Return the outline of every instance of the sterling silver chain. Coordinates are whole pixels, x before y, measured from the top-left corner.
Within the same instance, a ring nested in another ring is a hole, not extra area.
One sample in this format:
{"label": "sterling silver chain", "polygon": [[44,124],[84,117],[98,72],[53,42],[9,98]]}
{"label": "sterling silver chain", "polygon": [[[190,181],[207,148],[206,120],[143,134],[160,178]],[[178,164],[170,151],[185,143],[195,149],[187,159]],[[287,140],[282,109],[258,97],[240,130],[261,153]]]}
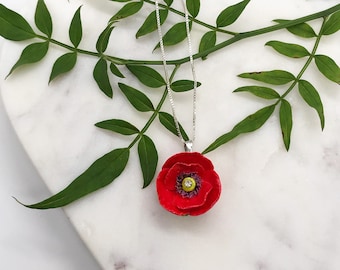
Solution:
{"label": "sterling silver chain", "polygon": [[166,87],[174,121],[178,136],[181,140],[183,142],[184,146],[186,152],[191,152],[193,147],[193,143],[195,139],[196,135],[195,136],[196,130],[196,115],[197,93],[197,82],[192,49],[192,45],[190,33],[190,24],[188,12],[184,0],[182,1],[185,17],[186,32],[187,36],[188,48],[189,58],[194,85],[193,92],[193,101],[192,108],[193,106],[192,125],[192,136],[188,141],[184,140],[184,139],[180,130],[180,125],[176,114],[176,110],[172,90],[170,86],[170,80],[167,68],[167,64],[165,50],[163,40],[163,36],[161,26],[160,12],[159,5],[159,1],[155,0],[155,6],[157,26],[159,38],[159,43],[162,57]]}

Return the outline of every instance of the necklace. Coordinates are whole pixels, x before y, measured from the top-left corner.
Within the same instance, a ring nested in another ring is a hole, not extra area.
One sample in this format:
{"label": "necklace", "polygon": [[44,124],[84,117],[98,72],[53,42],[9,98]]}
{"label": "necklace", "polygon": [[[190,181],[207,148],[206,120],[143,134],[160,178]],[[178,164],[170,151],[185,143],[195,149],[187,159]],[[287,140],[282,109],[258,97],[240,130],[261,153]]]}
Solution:
{"label": "necklace", "polygon": [[184,0],[182,1],[185,17],[185,24],[188,44],[189,58],[194,85],[193,92],[193,99],[192,134],[191,139],[185,141],[180,130],[180,125],[177,117],[174,99],[171,88],[167,67],[166,57],[161,26],[159,1],[155,0],[155,9],[160,48],[162,57],[166,87],[174,121],[179,139],[184,145],[184,152],[178,153],[170,157],[164,164],[157,178],[156,183],[159,202],[165,209],[174,214],[183,216],[190,215],[195,216],[200,215],[208,211],[216,203],[220,196],[221,190],[221,184],[218,174],[214,171],[214,167],[211,161],[198,152],[193,152],[193,146],[196,136],[196,116],[197,94],[197,82],[193,56],[190,32],[190,22],[188,12]]}

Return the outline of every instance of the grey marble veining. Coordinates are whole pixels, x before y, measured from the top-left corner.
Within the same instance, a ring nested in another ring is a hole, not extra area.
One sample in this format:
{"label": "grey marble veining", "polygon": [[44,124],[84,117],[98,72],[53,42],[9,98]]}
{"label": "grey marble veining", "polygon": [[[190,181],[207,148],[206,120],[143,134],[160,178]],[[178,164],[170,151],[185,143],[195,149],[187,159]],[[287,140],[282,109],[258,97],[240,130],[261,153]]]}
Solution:
{"label": "grey marble veining", "polygon": [[[340,235],[339,229],[340,217],[339,203],[340,199],[340,143],[338,134],[340,130],[340,101],[339,86],[322,77],[315,68],[310,68],[304,77],[312,82],[319,91],[324,104],[326,119],[325,131],[321,132],[319,120],[315,112],[294,92],[287,98],[293,107],[294,121],[291,149],[287,154],[282,143],[278,117],[274,116],[257,132],[239,137],[226,145],[207,155],[213,162],[221,178],[223,187],[221,199],[211,211],[199,217],[179,217],[166,212],[159,206],[154,184],[142,191],[142,179],[136,149],[133,150],[126,170],[113,184],[65,208],[66,213],[84,241],[105,270],[188,270],[223,269],[254,270],[334,270],[339,269]],[[132,139],[100,131],[93,123],[110,118],[127,119],[141,129],[149,116],[133,111],[115,87],[113,100],[106,98],[97,88],[91,76],[96,59],[80,55],[76,68],[69,74],[48,85],[49,73],[54,60],[64,52],[53,45],[45,59],[40,64],[18,69],[7,80],[3,79],[20,54],[24,44],[5,42],[2,49],[0,72],[2,96],[9,116],[25,148],[53,194],[63,188],[88,167],[94,160],[112,149],[127,146]],[[228,131],[241,119],[268,103],[244,94],[232,94],[235,88],[253,83],[236,77],[240,73],[257,70],[286,69],[295,74],[302,68],[304,60],[292,60],[279,55],[264,45],[266,41],[273,40],[302,43],[310,50],[314,42],[294,37],[285,30],[240,42],[209,56],[207,61],[196,61],[198,80],[203,83],[199,89],[196,151],[201,151],[215,138]],[[96,38],[116,8],[111,2],[82,0],[66,2],[46,1],[55,21],[55,37],[67,41],[68,23],[77,7],[83,3],[84,40],[79,47],[93,50]],[[263,0],[253,0],[243,16],[231,29],[238,31],[249,30],[270,24],[273,18],[294,18],[321,10],[336,4],[337,1],[315,1],[293,0],[270,3]],[[132,35],[144,18],[138,17],[131,23],[121,22],[113,34],[110,53],[123,57],[157,59],[160,55],[150,52],[158,37],[154,35],[135,41]],[[182,144],[156,122],[146,133],[155,140],[159,153],[159,168],[168,157],[182,150]],[[203,1],[199,18],[213,23],[217,13],[229,4],[224,1]],[[190,95],[176,95],[179,117],[185,127],[190,124]],[[339,63],[338,34],[324,38],[320,47],[320,53],[329,54]],[[160,98],[161,92],[145,88],[155,105]],[[171,58],[187,54],[185,49],[169,53]],[[33,13],[34,3],[25,3],[27,16]],[[193,32],[194,45],[198,42],[201,32]],[[128,83],[137,88],[143,88],[135,79]],[[188,79],[189,69],[177,75]],[[316,29],[319,23],[311,22]],[[114,84],[119,80],[111,77]]]}

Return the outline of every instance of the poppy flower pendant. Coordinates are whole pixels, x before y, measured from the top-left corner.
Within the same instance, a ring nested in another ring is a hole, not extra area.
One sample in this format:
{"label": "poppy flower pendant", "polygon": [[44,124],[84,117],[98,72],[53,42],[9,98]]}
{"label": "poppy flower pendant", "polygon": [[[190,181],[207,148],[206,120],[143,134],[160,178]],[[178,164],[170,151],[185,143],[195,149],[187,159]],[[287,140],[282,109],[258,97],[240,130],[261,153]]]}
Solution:
{"label": "poppy flower pendant", "polygon": [[200,215],[208,211],[219,199],[221,191],[221,183],[218,174],[214,171],[214,167],[211,161],[198,152],[183,152],[171,156],[164,164],[161,171],[158,175],[156,185],[159,201],[163,208],[174,214],[184,216],[190,215],[195,216]]}

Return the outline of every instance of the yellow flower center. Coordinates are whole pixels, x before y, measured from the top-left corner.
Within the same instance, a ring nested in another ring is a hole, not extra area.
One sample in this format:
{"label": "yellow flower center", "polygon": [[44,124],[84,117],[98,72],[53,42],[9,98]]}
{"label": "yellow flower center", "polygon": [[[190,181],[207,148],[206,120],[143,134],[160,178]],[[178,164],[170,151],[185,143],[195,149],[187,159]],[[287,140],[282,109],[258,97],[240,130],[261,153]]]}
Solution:
{"label": "yellow flower center", "polygon": [[193,191],[196,187],[196,182],[194,178],[190,177],[185,177],[182,182],[182,188],[185,192],[189,192]]}

